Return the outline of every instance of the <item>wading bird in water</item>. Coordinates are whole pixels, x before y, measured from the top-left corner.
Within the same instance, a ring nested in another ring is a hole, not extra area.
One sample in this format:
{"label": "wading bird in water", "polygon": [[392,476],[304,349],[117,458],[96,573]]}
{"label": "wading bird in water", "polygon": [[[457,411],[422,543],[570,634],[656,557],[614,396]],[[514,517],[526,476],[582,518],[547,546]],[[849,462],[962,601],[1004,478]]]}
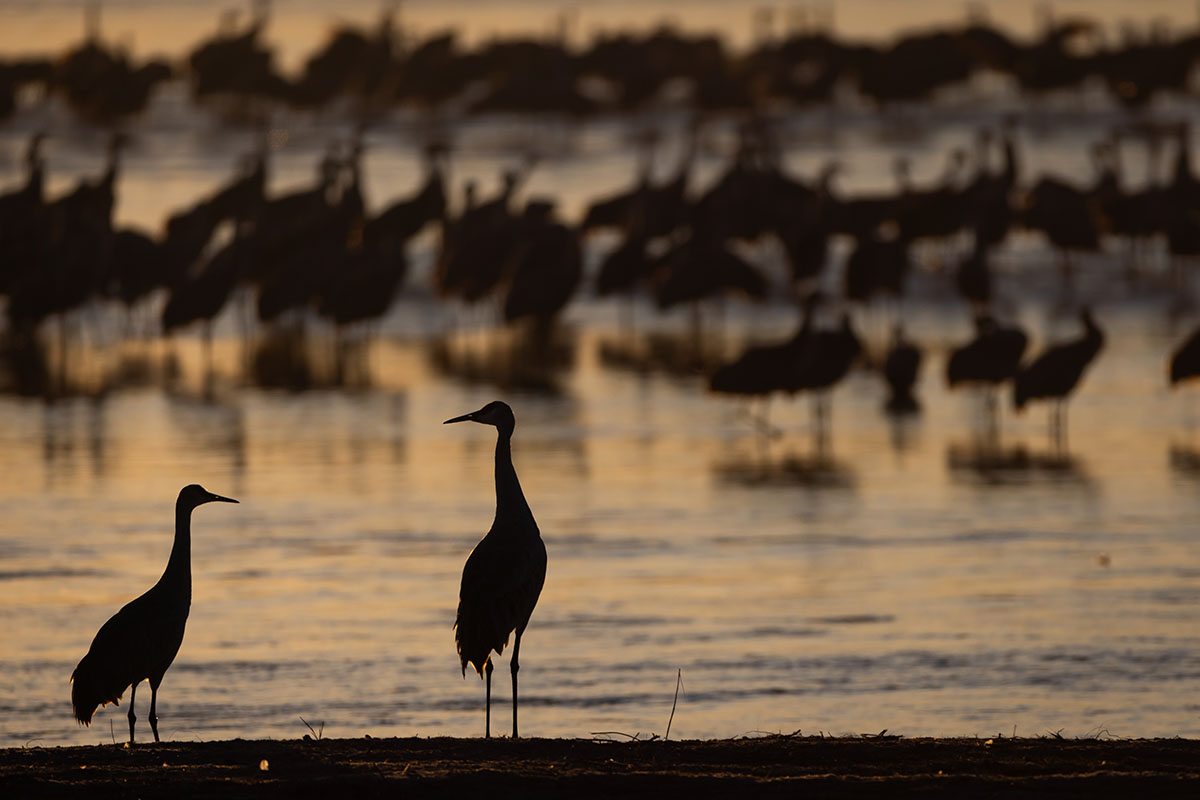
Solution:
{"label": "wading bird in water", "polygon": [[1031,363],[1020,370],[1014,377],[1013,405],[1019,412],[1031,400],[1047,399],[1053,401],[1051,416],[1051,438],[1060,445],[1065,443],[1065,424],[1066,402],[1085,371],[1104,346],[1104,334],[1095,321],[1089,308],[1085,307],[1080,311],[1080,320],[1084,328],[1084,334],[1076,339],[1049,347]]}
{"label": "wading bird in water", "polygon": [[493,401],[477,411],[448,420],[444,424],[471,421],[494,426],[499,430],[495,456],[496,514],[492,527],[470,554],[463,571],[455,629],[457,647],[464,676],[467,665],[471,664],[486,681],[485,738],[490,737],[490,702],[493,650],[499,656],[507,645],[509,634],[515,630],[515,639],[510,663],[513,701],[513,739],[518,738],[518,660],[521,638],[540,595],[545,579],[547,555],[539,530],[521,489],[511,458],[511,438],[516,424],[512,409],[502,401]]}
{"label": "wading bird in water", "polygon": [[235,503],[239,501],[211,493],[194,483],[181,489],[176,505],[176,525],[174,542],[167,566],[159,581],[145,593],[127,604],[104,624],[94,638],[88,652],[78,664],[71,678],[74,715],[82,725],[89,725],[97,707],[111,703],[118,705],[125,689],[131,687],[128,716],[131,745],[135,735],[134,701],[137,685],[148,679],[152,693],[149,720],[155,742],[159,741],[156,710],[157,691],[182,642],[191,601],[190,523],[192,509],[213,501]]}

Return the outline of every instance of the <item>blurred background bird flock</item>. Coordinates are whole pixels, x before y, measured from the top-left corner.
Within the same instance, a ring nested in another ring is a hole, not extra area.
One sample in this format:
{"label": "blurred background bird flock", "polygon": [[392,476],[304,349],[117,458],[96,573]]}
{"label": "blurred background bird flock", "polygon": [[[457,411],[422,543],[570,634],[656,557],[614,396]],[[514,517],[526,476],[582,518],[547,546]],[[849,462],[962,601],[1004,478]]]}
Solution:
{"label": "blurred background bird flock", "polygon": [[[367,471],[385,463],[429,493],[402,526],[423,559],[432,519],[455,500],[414,477],[457,433],[414,433],[468,404],[503,396],[519,411],[532,454],[521,476],[555,558],[538,615],[561,662],[579,662],[565,647],[597,625],[627,644],[634,665],[689,635],[674,611],[644,619],[635,573],[620,576],[632,596],[599,609],[555,599],[555,569],[586,571],[591,546],[667,564],[697,520],[694,559],[749,558],[727,613],[658,585],[645,598],[698,603],[715,620],[696,643],[731,637],[757,655],[715,667],[681,643],[659,667],[746,681],[745,694],[699,693],[697,734],[732,734],[733,717],[795,691],[797,720],[823,687],[841,686],[865,637],[869,693],[946,683],[933,704],[896,705],[921,731],[959,733],[1005,701],[945,697],[999,647],[1006,681],[1027,681],[1054,696],[1045,669],[1084,670],[1077,688],[1120,663],[1164,693],[1200,682],[1200,641],[1175,616],[1179,604],[1200,597],[1190,505],[1179,488],[1200,475],[1190,391],[1167,390],[1200,374],[1200,167],[1200,4],[925,2],[648,3],[356,3],[335,7],[259,2],[176,4],[180,24],[138,30],[136,3],[66,2],[2,12],[10,34],[0,34],[0,416],[9,432],[0,467],[15,475],[25,454],[43,462],[32,489],[83,501],[119,473],[120,430],[178,428],[145,457],[168,472],[198,447],[219,475],[169,474],[144,503],[184,481],[226,485],[247,503],[257,468],[286,472],[265,494],[302,484],[304,457],[344,472],[329,482],[346,498],[384,493]],[[902,566],[935,552],[964,583],[1051,571],[1064,546],[1086,574],[1068,589],[1045,584],[980,592],[912,567],[901,581],[884,566],[817,590],[762,563],[790,556],[839,561],[878,538],[903,540]],[[1083,699],[1073,711],[1130,720],[1128,734],[1198,732],[1195,707]],[[35,534],[13,534],[0,587],[16,596],[27,581],[74,575]],[[380,520],[339,527],[338,544],[359,558],[345,574],[315,573],[314,582],[364,575]],[[610,728],[656,684],[639,684],[633,700],[599,689],[578,703]],[[1079,631],[1113,611],[1100,595],[1131,592],[1121,645]],[[1132,575],[1116,580],[1131,529],[1148,519],[1163,523]],[[573,683],[531,680],[528,718],[565,703]],[[1059,651],[1029,621],[1073,591]],[[909,623],[951,597],[967,607],[942,632]],[[759,620],[753,582],[787,587],[777,616]],[[793,688],[797,655],[817,642],[819,684]],[[997,619],[987,646],[930,644],[974,629]],[[423,722],[477,703],[474,694],[412,713]],[[922,598],[909,617],[889,607],[887,587]],[[46,736],[36,703],[20,709],[21,732]],[[12,655],[27,673],[59,655]],[[1138,639],[1136,620],[1162,611],[1157,628]],[[975,546],[1013,541],[1012,560]],[[655,539],[645,519],[676,519]],[[558,716],[539,731],[577,732]],[[606,492],[629,494],[612,509],[596,498]],[[1067,540],[1079,528],[1100,531],[1096,540]],[[1013,629],[1031,638],[1001,647]]]}

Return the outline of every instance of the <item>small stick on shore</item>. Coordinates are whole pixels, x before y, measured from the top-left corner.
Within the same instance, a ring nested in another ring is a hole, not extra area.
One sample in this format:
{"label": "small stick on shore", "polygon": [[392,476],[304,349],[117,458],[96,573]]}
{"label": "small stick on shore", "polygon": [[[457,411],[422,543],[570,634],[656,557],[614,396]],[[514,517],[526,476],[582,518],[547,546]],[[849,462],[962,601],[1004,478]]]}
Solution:
{"label": "small stick on shore", "polygon": [[672,708],[664,736],[664,741],[668,739],[670,730],[677,704],[679,694],[682,687],[681,668],[677,672],[677,683]]}

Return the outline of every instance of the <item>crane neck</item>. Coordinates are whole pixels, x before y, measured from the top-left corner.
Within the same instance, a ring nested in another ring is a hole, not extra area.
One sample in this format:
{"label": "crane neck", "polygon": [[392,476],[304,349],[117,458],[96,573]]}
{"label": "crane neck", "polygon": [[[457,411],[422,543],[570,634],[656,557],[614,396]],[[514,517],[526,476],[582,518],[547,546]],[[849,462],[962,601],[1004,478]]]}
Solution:
{"label": "crane neck", "polygon": [[168,584],[174,587],[185,588],[189,603],[191,592],[190,526],[192,507],[178,502],[176,508],[175,536],[173,546],[166,569],[159,584]]}
{"label": "crane neck", "polygon": [[513,431],[512,427],[498,427],[498,435],[495,458],[495,476],[497,507],[496,512],[496,523],[509,523],[504,525],[495,524],[494,528],[514,528],[518,529],[532,525],[536,531],[536,525],[520,485],[511,457],[511,439]]}

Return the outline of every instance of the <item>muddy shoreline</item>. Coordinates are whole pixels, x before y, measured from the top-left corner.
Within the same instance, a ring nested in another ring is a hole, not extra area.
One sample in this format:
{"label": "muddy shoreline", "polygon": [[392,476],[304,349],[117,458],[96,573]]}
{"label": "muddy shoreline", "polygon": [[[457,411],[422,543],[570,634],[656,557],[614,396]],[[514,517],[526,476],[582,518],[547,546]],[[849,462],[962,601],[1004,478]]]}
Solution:
{"label": "muddy shoreline", "polygon": [[0,794],[10,798],[77,796],[97,797],[200,798],[364,796],[457,797],[480,791],[501,797],[518,791],[536,797],[864,797],[1133,797],[1200,796],[1200,740],[1074,740],[1050,738],[930,739],[776,736],[742,740],[617,742],[557,739],[490,740],[441,738],[180,742],[118,746],[8,748],[0,750]]}

